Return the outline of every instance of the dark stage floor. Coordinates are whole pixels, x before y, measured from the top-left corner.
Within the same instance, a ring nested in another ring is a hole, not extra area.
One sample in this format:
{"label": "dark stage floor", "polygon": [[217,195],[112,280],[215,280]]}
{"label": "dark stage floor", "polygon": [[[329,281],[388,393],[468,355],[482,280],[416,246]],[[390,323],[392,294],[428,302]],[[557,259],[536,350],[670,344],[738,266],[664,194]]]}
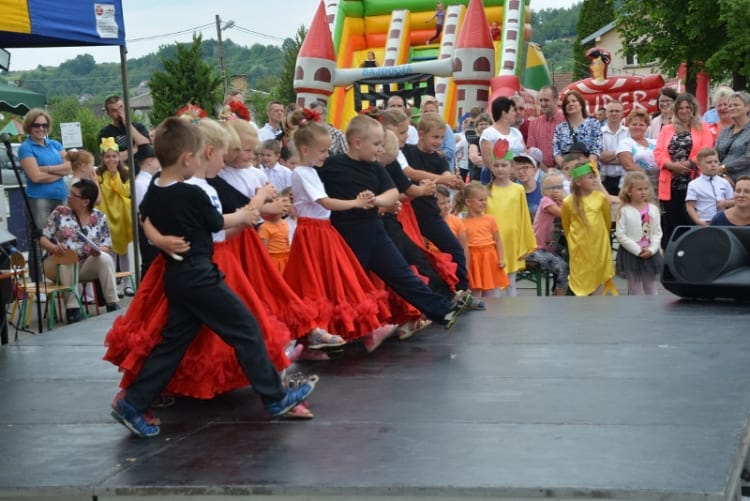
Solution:
{"label": "dark stage floor", "polygon": [[317,417],[310,422],[267,421],[252,390],[237,391],[211,401],[178,400],[176,406],[156,412],[164,422],[161,436],[148,440],[134,439],[108,415],[119,377],[114,367],[102,361],[104,334],[114,317],[111,313],[0,347],[0,499],[183,499],[190,496],[216,500],[251,495],[256,499],[443,499],[498,498],[734,500],[748,443],[747,417],[750,406],[750,338],[746,305],[680,302],[673,297],[517,298],[494,300],[486,312],[468,312],[450,332],[435,326],[405,342],[388,341],[372,355],[355,346],[335,361],[306,364],[303,369],[322,378],[309,402]]}

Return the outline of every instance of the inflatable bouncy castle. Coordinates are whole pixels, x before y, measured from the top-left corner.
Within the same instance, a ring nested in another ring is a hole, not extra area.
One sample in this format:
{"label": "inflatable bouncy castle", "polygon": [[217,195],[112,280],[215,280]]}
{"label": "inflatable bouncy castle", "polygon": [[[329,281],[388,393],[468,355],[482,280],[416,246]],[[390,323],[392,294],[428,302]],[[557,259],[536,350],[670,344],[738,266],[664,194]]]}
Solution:
{"label": "inflatable bouncy castle", "polygon": [[328,104],[329,121],[341,128],[361,109],[382,104],[390,95],[397,94],[419,106],[420,95],[431,94],[437,96],[445,120],[454,127],[475,106],[485,109],[496,96],[524,93],[525,89],[536,90],[552,81],[540,48],[530,42],[529,11],[527,2],[520,0],[453,0],[447,5],[440,43],[428,43],[436,31],[434,16],[436,0],[328,0],[325,5],[321,2],[298,55],[294,82],[298,104],[305,105],[318,99]]}

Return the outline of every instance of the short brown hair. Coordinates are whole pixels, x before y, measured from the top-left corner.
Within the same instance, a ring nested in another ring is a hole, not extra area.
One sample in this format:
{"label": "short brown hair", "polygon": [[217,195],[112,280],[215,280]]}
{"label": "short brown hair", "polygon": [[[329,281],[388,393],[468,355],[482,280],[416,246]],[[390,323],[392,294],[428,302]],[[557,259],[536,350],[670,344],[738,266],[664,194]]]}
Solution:
{"label": "short brown hair", "polygon": [[381,124],[376,120],[366,115],[358,115],[351,119],[346,129],[345,136],[347,141],[350,145],[354,138],[362,138],[368,136],[371,131],[378,129],[382,130]]}
{"label": "short brown hair", "polygon": [[697,155],[697,160],[700,162],[706,158],[712,156],[717,156],[718,158],[718,152],[713,148],[705,147],[700,150]]}
{"label": "short brown hair", "polygon": [[52,127],[52,120],[50,115],[44,109],[40,108],[33,108],[25,115],[23,123],[23,129],[26,134],[29,134],[31,131],[31,126],[35,121],[38,117],[42,116],[47,119],[49,126],[50,131]]}
{"label": "short brown hair", "polygon": [[157,157],[163,168],[168,168],[177,164],[181,156],[186,153],[199,153],[203,146],[203,139],[202,134],[199,128],[191,123],[176,117],[167,117],[156,129],[154,140],[154,145]]}
{"label": "short brown hair", "polygon": [[417,125],[417,130],[423,132],[428,132],[434,129],[445,129],[445,122],[439,114],[435,112],[426,112],[422,114],[422,115]]}

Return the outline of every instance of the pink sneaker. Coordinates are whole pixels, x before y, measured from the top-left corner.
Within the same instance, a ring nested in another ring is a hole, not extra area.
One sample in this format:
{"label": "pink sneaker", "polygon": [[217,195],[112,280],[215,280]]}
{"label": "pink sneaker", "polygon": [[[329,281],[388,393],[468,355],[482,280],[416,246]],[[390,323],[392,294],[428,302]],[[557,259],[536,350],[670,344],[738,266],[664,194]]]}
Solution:
{"label": "pink sneaker", "polygon": [[394,333],[398,326],[394,324],[385,324],[362,338],[363,343],[367,352],[374,352],[388,337]]}

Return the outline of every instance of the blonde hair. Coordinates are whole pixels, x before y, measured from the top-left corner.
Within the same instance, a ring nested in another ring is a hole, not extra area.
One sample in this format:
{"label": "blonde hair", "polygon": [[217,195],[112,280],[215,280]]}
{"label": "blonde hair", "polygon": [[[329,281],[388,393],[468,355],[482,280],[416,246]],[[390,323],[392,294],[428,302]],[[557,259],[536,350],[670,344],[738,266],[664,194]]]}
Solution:
{"label": "blonde hair", "polygon": [[383,111],[381,115],[382,119],[382,125],[385,127],[395,127],[400,125],[409,120],[403,110],[396,108],[391,108]]}
{"label": "blonde hair", "polygon": [[445,129],[445,122],[439,114],[435,112],[426,112],[422,114],[417,126],[417,130],[421,132],[428,132],[435,129]]}
{"label": "blonde hair", "polygon": [[198,121],[197,126],[201,132],[205,143],[211,145],[216,148],[222,150],[228,150],[229,146],[229,139],[227,131],[218,121],[208,118],[203,118]]}
{"label": "blonde hair", "polygon": [[346,140],[351,145],[352,140],[356,138],[363,138],[368,136],[373,130],[380,129],[382,130],[381,124],[375,119],[365,115],[358,115],[351,119],[351,120],[347,126],[345,134]]}
{"label": "blonde hair", "polygon": [[399,140],[395,133],[388,129],[384,129],[384,146],[385,152],[382,163],[383,165],[387,165],[393,162],[397,159],[400,148],[399,147]]}
{"label": "blonde hair", "polygon": [[627,125],[630,125],[633,120],[637,119],[641,119],[647,127],[649,125],[651,120],[649,115],[646,110],[640,108],[636,108],[631,111],[626,120]]}
{"label": "blonde hair", "polygon": [[252,147],[254,150],[259,140],[256,129],[248,122],[244,120],[236,120],[226,120],[227,128],[235,133],[236,139],[230,135],[229,145],[227,153],[230,158],[236,158],[242,147],[242,141],[243,137],[249,138],[253,145]]}
{"label": "blonde hair", "polygon": [[454,202],[451,211],[452,214],[461,214],[466,208],[466,200],[474,198],[483,194],[488,196],[489,195],[487,187],[482,184],[478,181],[472,181],[466,184],[462,190],[457,191],[454,197]]}
{"label": "blonde hair", "polygon": [[713,148],[707,147],[703,147],[697,154],[697,158],[698,162],[701,162],[706,158],[710,156],[717,156],[718,158],[718,152]]}
{"label": "blonde hair", "polygon": [[630,192],[634,184],[638,182],[645,182],[649,189],[649,194],[647,200],[649,203],[653,203],[655,198],[653,188],[649,178],[643,171],[628,171],[623,178],[623,184],[617,197],[622,201],[623,205],[628,204],[631,202]]}
{"label": "blonde hair", "polygon": [[574,211],[586,228],[590,227],[590,224],[585,213],[582,202],[583,193],[580,181],[586,176],[581,176],[570,181],[570,193]]}

